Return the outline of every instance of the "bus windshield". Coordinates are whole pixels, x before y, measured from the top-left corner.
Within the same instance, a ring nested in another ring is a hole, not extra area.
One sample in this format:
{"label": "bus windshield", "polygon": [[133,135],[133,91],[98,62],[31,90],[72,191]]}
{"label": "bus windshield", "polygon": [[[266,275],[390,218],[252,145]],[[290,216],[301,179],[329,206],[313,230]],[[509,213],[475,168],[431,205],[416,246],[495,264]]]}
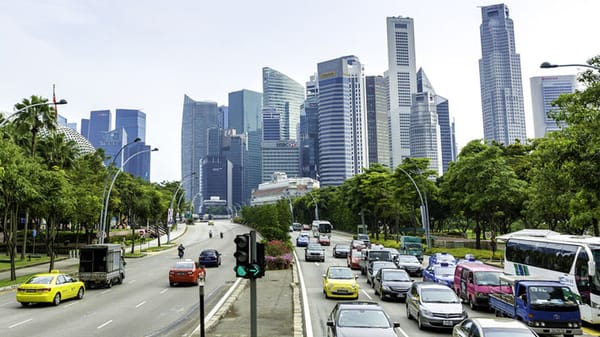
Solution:
{"label": "bus windshield", "polygon": [[594,277],[590,277],[591,281],[591,287],[590,291],[594,294],[599,295],[600,293],[600,249],[592,249],[593,261],[594,259],[595,265],[595,272],[593,276]]}

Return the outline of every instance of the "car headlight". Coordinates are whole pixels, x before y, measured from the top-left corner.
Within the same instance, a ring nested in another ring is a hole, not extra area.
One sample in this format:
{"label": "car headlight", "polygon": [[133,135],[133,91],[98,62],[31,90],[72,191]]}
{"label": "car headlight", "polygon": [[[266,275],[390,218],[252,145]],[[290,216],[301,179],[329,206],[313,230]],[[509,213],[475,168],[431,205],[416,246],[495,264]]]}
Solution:
{"label": "car headlight", "polygon": [[351,286],[353,290],[354,289],[358,288],[358,284],[357,283],[353,283]]}
{"label": "car headlight", "polygon": [[327,286],[327,287],[330,291],[334,286],[334,284],[332,283],[328,283]]}
{"label": "car headlight", "polygon": [[432,312],[429,310],[425,308],[420,308],[421,313],[425,316],[432,316]]}
{"label": "car headlight", "polygon": [[388,290],[389,291],[391,289],[389,285],[382,285],[382,287],[384,290]]}

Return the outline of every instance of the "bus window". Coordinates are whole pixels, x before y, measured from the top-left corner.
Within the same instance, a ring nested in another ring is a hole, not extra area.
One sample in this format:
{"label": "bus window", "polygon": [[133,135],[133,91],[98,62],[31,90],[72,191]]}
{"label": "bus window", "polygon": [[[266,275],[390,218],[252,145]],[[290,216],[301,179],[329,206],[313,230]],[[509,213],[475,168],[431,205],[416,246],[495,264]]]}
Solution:
{"label": "bus window", "polygon": [[581,295],[581,301],[586,304],[590,305],[590,283],[588,271],[588,255],[585,250],[581,249],[577,258],[575,266],[575,271],[574,273],[576,285],[580,295]]}

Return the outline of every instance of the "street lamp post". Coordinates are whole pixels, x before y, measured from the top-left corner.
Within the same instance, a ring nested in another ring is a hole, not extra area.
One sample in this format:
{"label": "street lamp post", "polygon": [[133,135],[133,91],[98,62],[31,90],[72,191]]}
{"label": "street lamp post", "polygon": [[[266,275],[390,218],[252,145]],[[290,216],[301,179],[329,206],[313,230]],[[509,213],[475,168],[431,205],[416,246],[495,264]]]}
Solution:
{"label": "street lamp post", "polygon": [[315,220],[319,220],[318,207],[318,203],[316,199],[312,194],[313,193],[307,193],[312,197],[314,204],[315,202]]}
{"label": "street lamp post", "polygon": [[[103,222],[105,218],[105,214],[106,210],[104,206],[106,195],[106,190],[110,173],[110,169],[112,168],[120,154],[125,148],[134,143],[141,141],[142,140],[138,137],[131,142],[126,144],[120,148],[118,152],[114,155],[112,160],[110,164],[107,169],[107,172],[104,185],[102,199],[103,203],[99,221],[99,225],[101,229],[105,229],[105,225]],[[99,242],[102,243],[104,242],[104,235],[103,231],[99,231],[100,239],[99,237]]]}
{"label": "street lamp post", "polygon": [[425,200],[418,186],[410,174],[405,170],[398,166],[397,168],[407,176],[415,187],[421,202],[421,216],[423,224],[425,228],[426,240],[427,248],[430,249],[431,247],[430,231],[429,224],[429,217],[428,206],[425,195]]}
{"label": "street lamp post", "polygon": [[597,70],[598,71],[600,71],[600,67],[595,66],[587,64],[552,64],[548,62],[543,62],[540,66],[540,68],[546,69],[550,68],[565,67],[584,67]]}
{"label": "street lamp post", "polygon": [[295,221],[294,217],[293,204],[290,197],[289,192],[289,190],[286,190],[285,195],[286,196],[288,200],[291,213],[292,226]]}
{"label": "street lamp post", "polygon": [[[105,230],[108,210],[108,203],[110,196],[111,192],[117,177],[129,160],[130,160],[138,155],[149,152],[153,152],[158,151],[158,148],[155,148],[150,150],[150,149],[137,152],[128,157],[114,175],[106,196],[105,202],[104,209],[105,210],[103,215],[102,226],[100,233],[99,243],[104,243]],[[160,233],[157,234],[160,235]]]}
{"label": "street lamp post", "polygon": [[65,99],[61,99],[61,100],[55,103],[53,102],[42,102],[29,105],[21,108],[15,111],[3,121],[0,125],[1,126],[3,125],[7,122],[12,118],[17,116],[17,114],[28,109],[39,106],[46,105],[63,105],[68,103]]}
{"label": "street lamp post", "polygon": [[178,184],[177,188],[174,193],[172,198],[168,212],[167,227],[167,243],[171,242],[170,241],[170,225],[175,222],[174,219],[174,208],[173,210],[176,195],[182,187],[184,181],[193,176],[197,173],[193,172],[188,175],[184,177],[180,183]]}

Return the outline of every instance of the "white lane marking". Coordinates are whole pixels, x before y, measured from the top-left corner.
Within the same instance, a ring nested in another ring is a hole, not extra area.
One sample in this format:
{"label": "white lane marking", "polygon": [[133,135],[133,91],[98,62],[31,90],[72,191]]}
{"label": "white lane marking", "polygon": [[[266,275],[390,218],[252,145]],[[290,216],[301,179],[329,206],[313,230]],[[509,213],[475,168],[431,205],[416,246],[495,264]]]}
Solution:
{"label": "white lane marking", "polygon": [[300,262],[297,255],[294,249],[294,256],[298,270],[298,274],[299,278],[302,297],[303,308],[305,325],[305,333],[306,337],[313,337],[313,332],[310,312],[308,302],[308,297],[302,272],[300,265]]}
{"label": "white lane marking", "polygon": [[400,328],[395,328],[398,330],[404,335],[402,336],[409,337],[409,336],[405,331]]}
{"label": "white lane marking", "polygon": [[361,289],[361,290],[365,296],[367,296],[369,299],[370,300],[373,298],[363,289]]}
{"label": "white lane marking", "polygon": [[9,326],[8,329],[13,328],[26,323],[30,321],[32,321],[32,319],[28,319],[23,321],[22,321]]}
{"label": "white lane marking", "polygon": [[69,303],[63,306],[68,307],[69,307],[74,305],[80,302],[71,302]]}
{"label": "white lane marking", "polygon": [[103,295],[111,291],[112,290],[108,289],[106,290],[105,290],[102,292],[100,293]]}
{"label": "white lane marking", "polygon": [[160,294],[162,294],[168,291],[168,288],[163,289],[161,292],[160,290]]}
{"label": "white lane marking", "polygon": [[110,320],[97,327],[97,329],[100,329],[113,322],[111,321],[113,320]]}
{"label": "white lane marking", "polygon": [[138,308],[146,303],[146,301],[142,301],[142,302],[136,305],[136,308]]}
{"label": "white lane marking", "polygon": [[136,282],[136,280],[131,280],[127,283],[131,284]]}
{"label": "white lane marking", "polygon": [[14,304],[14,301],[9,301],[11,302],[7,302],[0,304],[0,307],[10,304]]}
{"label": "white lane marking", "polygon": [[315,262],[315,266],[319,267],[317,266],[321,265],[317,262],[316,264]]}

